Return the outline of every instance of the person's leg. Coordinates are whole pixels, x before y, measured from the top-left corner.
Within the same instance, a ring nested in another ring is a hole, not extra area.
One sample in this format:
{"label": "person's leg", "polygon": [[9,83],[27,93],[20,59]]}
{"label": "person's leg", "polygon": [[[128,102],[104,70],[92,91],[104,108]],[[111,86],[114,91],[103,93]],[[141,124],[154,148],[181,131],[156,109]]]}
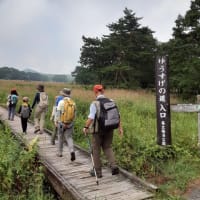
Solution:
{"label": "person's leg", "polygon": [[42,111],[40,117],[40,134],[42,134],[44,130],[45,119],[46,111]]}
{"label": "person's leg", "polygon": [[12,105],[11,108],[11,112],[10,119],[13,121],[14,120],[15,112],[16,105]]}
{"label": "person's leg", "polygon": [[22,130],[24,134],[25,131],[26,133],[25,126],[25,122],[26,124],[25,118],[21,117]]}
{"label": "person's leg", "polygon": [[96,133],[92,135],[92,151],[94,162],[94,166],[96,170],[97,176],[100,177],[102,176],[102,171],[101,166],[102,168],[101,163],[101,159],[100,155],[101,153],[101,149],[102,135],[98,134],[100,133]]}
{"label": "person's leg", "polygon": [[28,118],[23,118],[23,132],[26,133],[27,132],[27,128]]}
{"label": "person's leg", "polygon": [[71,157],[71,161],[74,161],[75,160],[75,156],[74,147],[72,135],[73,133],[73,126],[69,128],[64,131],[64,135],[66,142],[67,142]]}
{"label": "person's leg", "polygon": [[8,108],[8,120],[12,119],[11,118],[11,105],[9,105]]}
{"label": "person's leg", "polygon": [[57,128],[58,132],[58,151],[57,156],[62,157],[63,147],[63,128],[61,124],[58,124],[58,130]]}
{"label": "person's leg", "polygon": [[109,131],[105,133],[104,134],[102,142],[102,146],[104,153],[106,156],[112,170],[112,174],[114,175],[119,173],[119,170],[116,164],[114,153],[112,149],[113,132],[114,131]]}
{"label": "person's leg", "polygon": [[38,107],[36,107],[34,115],[34,130],[35,128],[34,133],[38,133],[40,131],[40,127],[39,123],[41,111],[40,110]]}
{"label": "person's leg", "polygon": [[55,141],[57,133],[57,127],[55,125],[54,130],[51,136],[51,144],[54,145],[55,145]]}

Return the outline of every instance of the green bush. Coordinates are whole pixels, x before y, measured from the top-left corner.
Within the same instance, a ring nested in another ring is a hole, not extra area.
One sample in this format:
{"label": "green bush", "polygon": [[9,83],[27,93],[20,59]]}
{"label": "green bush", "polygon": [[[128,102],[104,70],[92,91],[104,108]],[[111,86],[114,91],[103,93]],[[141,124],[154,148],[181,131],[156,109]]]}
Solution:
{"label": "green bush", "polygon": [[11,134],[9,129],[5,125],[0,124],[1,128],[0,133],[0,158],[1,156],[0,165],[0,199],[14,199],[27,200],[25,199],[33,200],[38,199],[45,200],[54,199],[51,193],[44,194],[43,190],[43,186],[44,178],[43,168],[40,164],[36,157],[36,148],[34,148],[30,151],[26,150],[20,145],[18,141],[15,140]]}

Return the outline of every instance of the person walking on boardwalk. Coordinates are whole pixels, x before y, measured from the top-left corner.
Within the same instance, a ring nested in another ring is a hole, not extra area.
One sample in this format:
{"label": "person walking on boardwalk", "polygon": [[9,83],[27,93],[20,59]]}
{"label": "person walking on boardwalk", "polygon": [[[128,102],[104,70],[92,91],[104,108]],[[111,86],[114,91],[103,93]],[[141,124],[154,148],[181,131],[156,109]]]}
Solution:
{"label": "person walking on boardwalk", "polygon": [[58,151],[57,156],[62,158],[63,146],[65,140],[67,142],[71,157],[71,161],[73,161],[77,158],[75,158],[75,154],[73,141],[72,134],[73,136],[74,123],[76,112],[76,106],[75,102],[71,99],[71,90],[67,88],[64,88],[61,92],[60,94],[64,97],[63,99],[59,101],[57,108],[55,123],[56,128],[57,126],[58,132]]}
{"label": "person walking on boardwalk", "polygon": [[21,120],[21,124],[23,133],[26,134],[27,132],[27,128],[28,118],[30,117],[31,113],[31,108],[29,102],[28,104],[29,98],[27,97],[23,97],[22,101],[23,101],[19,108],[18,113],[20,114]]}
{"label": "person walking on boardwalk", "polygon": [[18,101],[19,96],[15,88],[14,88],[12,89],[11,89],[10,93],[7,98],[8,114],[8,120],[9,120],[13,121],[14,119],[15,114],[16,110],[16,106]]}
{"label": "person walking on boardwalk", "polygon": [[[84,127],[83,131],[86,136],[90,131],[92,133],[92,151],[94,162],[94,166],[96,173],[97,177],[100,178],[102,177],[102,173],[101,158],[100,159],[101,152],[101,148],[102,148],[109,162],[111,168],[111,172],[113,176],[119,173],[119,169],[116,163],[114,155],[112,148],[113,132],[114,128],[118,128],[119,129],[119,133],[122,137],[123,133],[123,130],[121,125],[120,118],[117,108],[115,105],[114,101],[113,101],[109,99],[104,96],[104,89],[102,85],[95,85],[93,88],[94,93],[96,98],[96,100],[91,103],[90,107],[90,111]],[[107,118],[108,124],[110,121],[110,126],[105,127],[103,123],[103,117],[101,117],[103,110],[104,106],[109,106],[110,108],[111,114],[108,114]],[[91,170],[90,173],[93,177],[95,175],[94,170]],[[112,125],[112,121],[116,123]],[[115,118],[111,119],[113,116]],[[109,116],[112,117],[109,119]]]}
{"label": "person walking on boardwalk", "polygon": [[[57,108],[59,101],[63,99],[63,96],[61,95],[57,96],[55,96],[55,104],[53,106],[51,115],[50,120],[51,121],[53,121],[54,125],[55,125],[55,117],[57,109]],[[54,129],[54,130],[51,136],[51,144],[54,145],[55,145],[55,141],[57,133],[58,129],[57,131],[57,126],[55,126]],[[62,93],[62,92],[63,91],[59,92]]]}
{"label": "person walking on boardwalk", "polygon": [[39,84],[37,87],[38,92],[36,92],[33,103],[31,107],[31,109],[35,109],[34,108],[36,104],[36,107],[34,115],[34,122],[35,128],[34,132],[35,134],[38,133],[42,134],[44,129],[45,117],[48,107],[48,96],[44,90],[44,85]]}

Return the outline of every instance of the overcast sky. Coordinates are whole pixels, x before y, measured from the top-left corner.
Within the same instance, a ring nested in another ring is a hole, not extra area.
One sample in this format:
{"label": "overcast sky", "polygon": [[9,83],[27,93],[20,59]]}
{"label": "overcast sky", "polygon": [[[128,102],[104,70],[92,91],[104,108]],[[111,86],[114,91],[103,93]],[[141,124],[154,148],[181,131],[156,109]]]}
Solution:
{"label": "overcast sky", "polygon": [[123,11],[126,7],[136,13],[136,17],[144,18],[138,22],[144,26],[148,26],[151,30],[155,31],[154,35],[160,42],[166,42],[171,38],[172,30],[175,24],[178,14],[185,15],[185,13],[190,7],[190,0],[0,0],[0,67],[6,66],[16,68],[22,70],[26,68],[30,68],[42,73],[61,74],[70,74],[75,68],[79,64],[80,50],[83,44],[82,40],[82,36],[91,37],[97,37],[101,38],[104,34],[110,34],[107,25],[113,22],[117,22],[119,18],[124,16]]}

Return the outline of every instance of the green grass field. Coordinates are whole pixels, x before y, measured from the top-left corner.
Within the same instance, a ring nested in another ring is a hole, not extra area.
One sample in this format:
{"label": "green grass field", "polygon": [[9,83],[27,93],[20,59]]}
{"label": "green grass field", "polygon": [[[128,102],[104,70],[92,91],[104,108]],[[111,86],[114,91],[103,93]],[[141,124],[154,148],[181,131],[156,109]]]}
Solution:
{"label": "green grass field", "polygon": [[[160,190],[156,195],[156,199],[182,199],[181,197],[184,193],[189,183],[199,177],[200,173],[200,164],[199,149],[197,145],[198,134],[197,125],[197,113],[177,113],[171,112],[171,124],[172,146],[168,147],[161,147],[156,144],[157,135],[156,130],[156,117],[155,94],[151,92],[143,91],[135,91],[111,89],[107,89],[105,95],[113,99],[117,102],[121,114],[122,124],[124,131],[123,139],[119,137],[116,130],[114,138],[113,146],[118,163],[123,168],[159,186]],[[44,83],[50,100],[50,106],[47,115],[45,126],[49,129],[53,129],[53,124],[49,119],[51,114],[51,110],[55,97],[63,87],[68,87],[72,89],[72,98],[77,102],[77,118],[75,124],[75,131],[74,138],[76,143],[85,148],[87,148],[87,143],[82,132],[82,128],[88,115],[90,102],[94,99],[94,96],[91,87],[87,87],[74,85],[67,85],[63,83]],[[0,104],[5,105],[7,96],[11,88],[15,86],[20,95],[21,100],[23,95],[30,97],[30,102],[31,104],[36,90],[37,82],[13,81],[6,81],[0,80]],[[177,99],[171,97],[171,103],[182,103]]]}

